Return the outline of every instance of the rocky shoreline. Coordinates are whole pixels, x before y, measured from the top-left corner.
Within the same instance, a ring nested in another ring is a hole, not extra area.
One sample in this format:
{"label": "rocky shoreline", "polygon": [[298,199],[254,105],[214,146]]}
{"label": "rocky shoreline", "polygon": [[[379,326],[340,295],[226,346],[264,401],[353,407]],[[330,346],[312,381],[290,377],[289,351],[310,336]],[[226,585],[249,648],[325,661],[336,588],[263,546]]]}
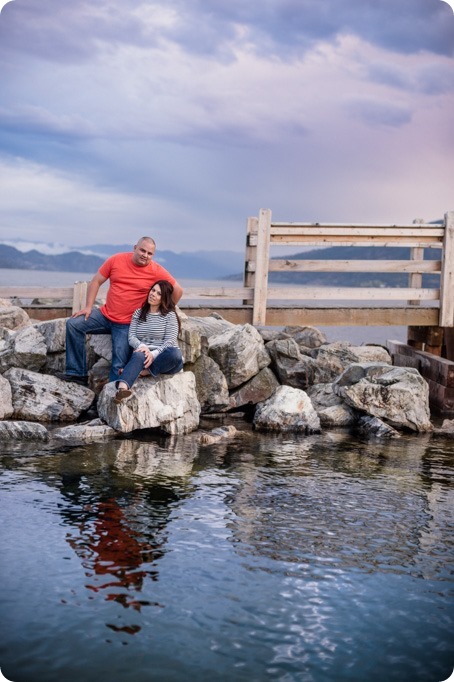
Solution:
{"label": "rocky shoreline", "polygon": [[[41,323],[31,320],[22,308],[2,299],[0,303],[0,435],[2,439],[49,441],[72,444],[96,442],[147,429],[157,429],[173,436],[200,430],[200,419],[205,416],[236,414],[251,422],[253,430],[313,434],[329,429],[343,428],[365,438],[399,438],[402,433],[429,433],[436,436],[454,437],[454,420],[445,420],[441,428],[435,428],[431,420],[427,382],[415,368],[394,367],[386,347],[375,345],[354,346],[344,342],[328,343],[324,335],[315,327],[286,327],[281,331],[232,324],[216,314],[206,317],[187,317],[180,312],[182,326],[179,343],[185,360],[184,371],[172,376],[149,377],[138,380],[129,399],[118,406],[113,401],[115,387],[107,381],[112,349],[110,336],[94,336],[87,340],[89,388],[60,380],[56,374],[65,370],[65,317]],[[235,429],[213,429],[212,434],[201,433],[201,442],[209,443],[234,433]]]}

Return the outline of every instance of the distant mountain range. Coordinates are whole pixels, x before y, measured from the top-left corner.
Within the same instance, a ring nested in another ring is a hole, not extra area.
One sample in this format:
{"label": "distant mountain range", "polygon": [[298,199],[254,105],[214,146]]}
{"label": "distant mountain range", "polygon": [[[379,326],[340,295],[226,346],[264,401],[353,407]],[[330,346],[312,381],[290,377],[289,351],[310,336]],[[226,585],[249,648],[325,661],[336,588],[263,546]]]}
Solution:
{"label": "distant mountain range", "polygon": [[[0,243],[0,268],[88,273],[95,273],[106,258],[115,253],[131,251],[131,245],[95,245],[80,247],[80,250],[69,250],[64,253],[52,254],[44,253],[36,248],[25,251],[11,246],[11,240],[8,244]],[[155,260],[168,270],[177,278],[206,279],[221,279],[228,275],[243,270],[243,254],[231,251],[204,251],[177,253],[171,251],[159,250],[156,255]]]}
{"label": "distant mountain range", "polygon": [[[110,245],[100,244],[56,254],[43,253],[37,249],[22,251],[9,244],[0,243],[0,268],[73,272],[94,274],[107,257],[118,252],[131,250],[130,245]],[[169,251],[158,251],[155,259],[178,279],[221,279],[239,282],[243,277],[244,258],[243,253],[219,250],[176,253]],[[408,273],[374,273],[371,267],[371,272],[357,273],[272,272],[269,275],[269,283],[301,284],[315,286],[364,286],[373,287],[386,286],[403,287],[408,286]],[[391,260],[409,260],[410,248],[398,247],[331,247],[278,257],[285,258],[311,260]],[[439,287],[439,274],[423,274],[423,287]],[[426,249],[424,253],[427,260],[436,260],[440,258],[440,250]]]}
{"label": "distant mountain range", "polygon": [[[269,272],[268,283],[283,283],[316,286],[352,286],[375,287],[385,286],[392,287],[408,287],[409,273],[374,273],[372,265],[370,272],[347,273],[337,272]],[[372,262],[376,260],[408,260],[410,256],[410,249],[403,247],[330,247],[293,254],[289,256],[279,256],[280,259],[305,260],[368,260]],[[422,280],[422,287],[437,288],[440,282],[440,276],[436,274],[424,274]],[[439,249],[425,249],[424,254],[425,260],[437,260],[441,258]],[[232,280],[242,279],[241,273],[225,278]]]}

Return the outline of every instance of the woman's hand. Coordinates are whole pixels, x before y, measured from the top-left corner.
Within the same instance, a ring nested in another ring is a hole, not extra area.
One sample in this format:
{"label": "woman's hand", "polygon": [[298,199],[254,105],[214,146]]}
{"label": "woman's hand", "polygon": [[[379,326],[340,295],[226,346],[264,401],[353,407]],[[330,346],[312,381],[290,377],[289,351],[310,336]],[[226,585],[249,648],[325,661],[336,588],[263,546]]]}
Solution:
{"label": "woman's hand", "polygon": [[145,356],[144,368],[147,369],[150,367],[153,361],[153,357],[151,351],[147,348],[143,348],[143,347],[135,350],[134,352],[142,352]]}

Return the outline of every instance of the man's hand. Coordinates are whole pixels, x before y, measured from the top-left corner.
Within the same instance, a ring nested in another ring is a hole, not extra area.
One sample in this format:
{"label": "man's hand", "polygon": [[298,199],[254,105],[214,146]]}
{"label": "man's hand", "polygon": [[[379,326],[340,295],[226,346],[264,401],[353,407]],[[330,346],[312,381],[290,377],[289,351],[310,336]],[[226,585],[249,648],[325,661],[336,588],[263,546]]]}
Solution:
{"label": "man's hand", "polygon": [[70,316],[74,318],[78,316],[84,315],[86,320],[88,319],[92,311],[92,307],[88,306],[87,306],[79,311],[77,311]]}

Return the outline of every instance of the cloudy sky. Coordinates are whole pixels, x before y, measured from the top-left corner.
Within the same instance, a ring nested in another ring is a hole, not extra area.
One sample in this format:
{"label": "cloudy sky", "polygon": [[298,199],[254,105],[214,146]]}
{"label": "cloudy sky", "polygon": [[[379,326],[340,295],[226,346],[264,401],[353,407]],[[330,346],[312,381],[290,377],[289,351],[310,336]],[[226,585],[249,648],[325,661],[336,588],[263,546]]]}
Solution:
{"label": "cloudy sky", "polygon": [[224,248],[243,251],[246,219],[263,207],[272,209],[275,220],[393,223],[440,219],[454,204],[454,13],[443,0],[73,0],[11,0],[0,13],[0,239],[58,241],[77,246],[99,243],[131,244],[142,234],[154,235],[160,248],[180,251]]}

